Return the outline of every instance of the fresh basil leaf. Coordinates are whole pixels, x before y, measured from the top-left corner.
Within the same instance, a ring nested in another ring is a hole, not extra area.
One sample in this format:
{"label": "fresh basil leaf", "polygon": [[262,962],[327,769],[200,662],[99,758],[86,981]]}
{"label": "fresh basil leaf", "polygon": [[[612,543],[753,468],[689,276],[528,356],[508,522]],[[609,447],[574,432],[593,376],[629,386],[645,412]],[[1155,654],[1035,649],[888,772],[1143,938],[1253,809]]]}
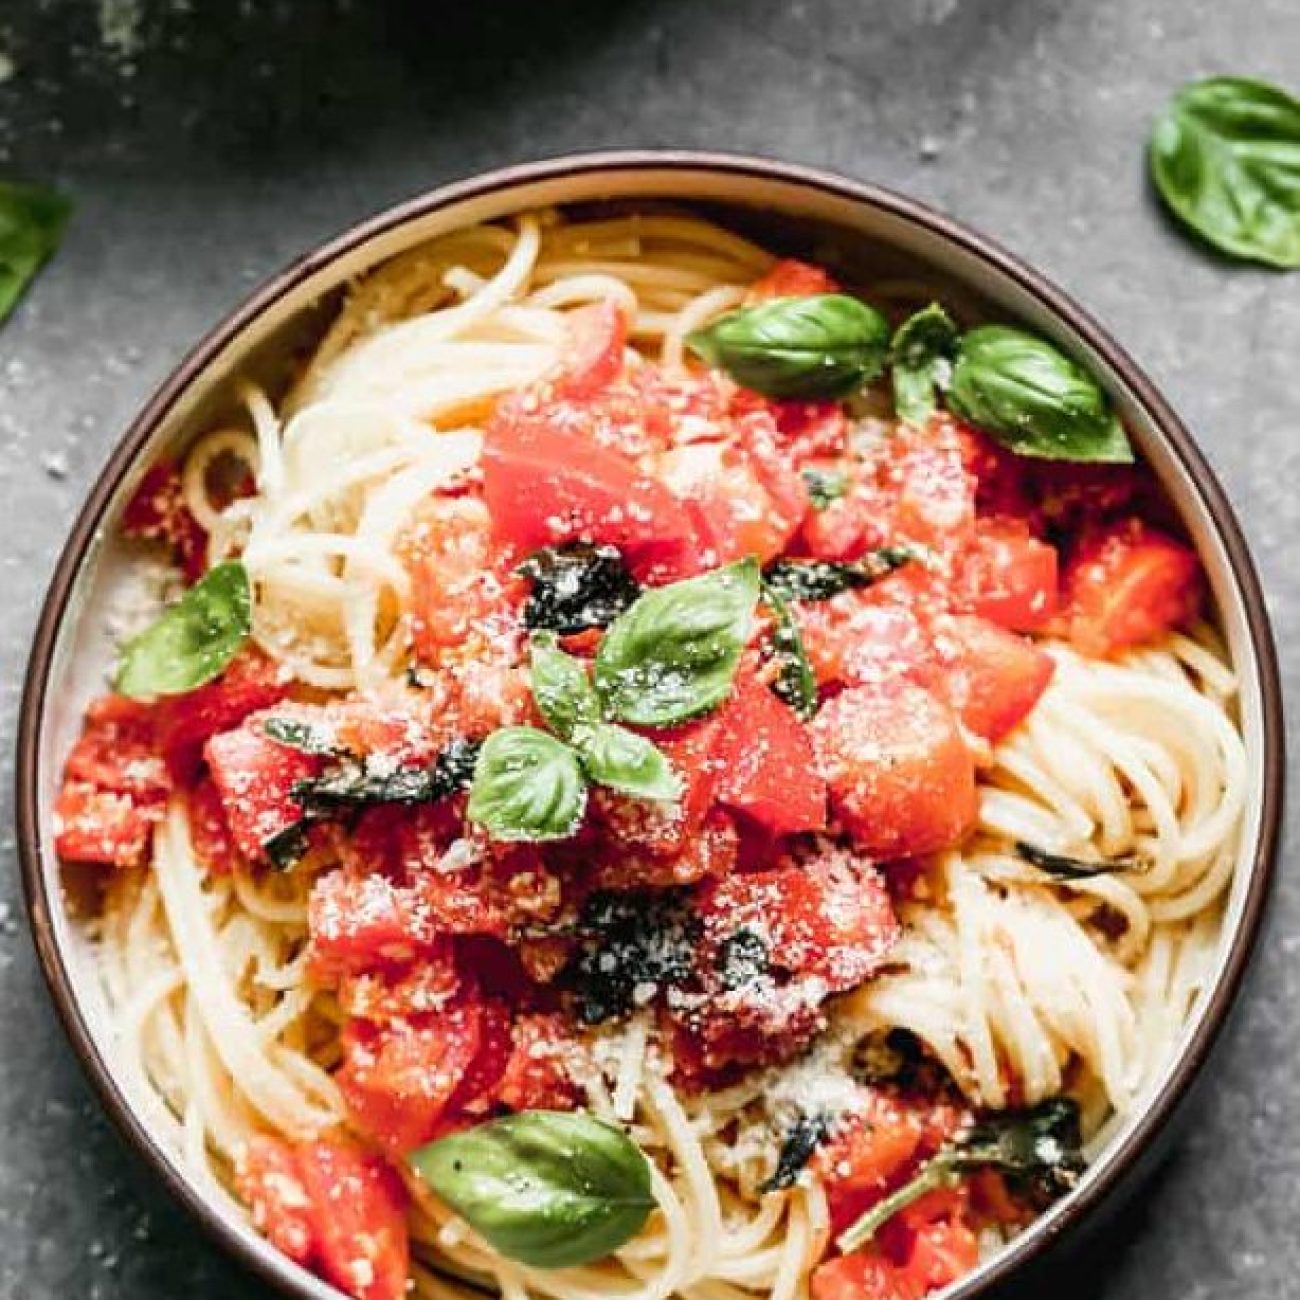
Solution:
{"label": "fresh basil leaf", "polygon": [[545,548],[530,555],[517,567],[517,572],[531,581],[531,591],[524,607],[524,623],[531,629],[549,630],[565,635],[606,626],[637,599],[640,587],[627,569],[617,549],[613,546],[573,543],[562,546]]}
{"label": "fresh basil leaf", "polygon": [[984,430],[1018,455],[1079,462],[1128,463],[1134,458],[1125,432],[1101,387],[1086,371],[1044,339],[1012,327],[993,325],[979,327],[963,335],[947,392],[948,407],[962,419]]}
{"label": "fresh basil leaf", "polygon": [[40,186],[0,182],[0,322],[7,317],[35,275],[57,248],[71,213],[71,202],[56,192]]}
{"label": "fresh basil leaf", "polygon": [[891,344],[891,375],[896,413],[902,421],[923,428],[937,407],[936,390],[943,387],[950,376],[952,364],[958,348],[958,330],[940,304],[934,303],[909,317],[895,332]]}
{"label": "fresh basil leaf", "polygon": [[579,727],[590,728],[600,720],[600,702],[589,678],[586,663],[560,649],[554,633],[534,633],[531,645],[530,668],[532,692],[539,710],[548,724],[561,738],[568,740]]}
{"label": "fresh basil leaf", "polygon": [[801,474],[813,509],[822,511],[835,501],[845,496],[849,490],[850,482],[848,474],[837,471],[828,471],[810,467],[802,470]]}
{"label": "fresh basil leaf", "polygon": [[1094,860],[1086,860],[1050,852],[1024,841],[1017,841],[1016,846],[1017,854],[1033,866],[1051,875],[1064,880],[1081,880],[1108,874],[1129,873],[1138,874],[1150,868],[1150,861],[1139,857],[1129,857]]}
{"label": "fresh basil leaf", "polygon": [[910,546],[882,547],[854,561],[846,562],[790,560],[778,560],[768,565],[763,574],[764,587],[767,594],[785,601],[819,601],[829,599],[847,590],[871,586],[905,564],[920,559],[920,552]]}
{"label": "fresh basil leaf", "polygon": [[587,775],[593,782],[641,799],[667,801],[678,799],[682,792],[682,783],[666,757],[649,739],[614,724],[602,723],[574,734],[573,742]]}
{"label": "fresh basil leaf", "polygon": [[686,345],[710,365],[723,369],[742,386],[770,397],[786,399],[840,398],[859,389],[882,373],[888,352],[890,327],[883,316],[868,304],[841,293],[772,299],[728,314],[709,327],[687,335]]}
{"label": "fresh basil leaf", "polygon": [[266,736],[285,746],[306,754],[327,756],[337,754],[338,750],[334,737],[324,728],[300,719],[273,716],[262,720],[260,728]]}
{"label": "fresh basil leaf", "polygon": [[382,804],[416,804],[436,802],[468,786],[473,775],[479,750],[478,742],[456,737],[443,748],[431,765],[424,767],[394,767],[390,760],[380,755],[345,759],[316,777],[295,782],[292,794],[306,812],[317,818],[336,816],[348,810]]}
{"label": "fresh basil leaf", "polygon": [[765,1193],[789,1188],[795,1184],[800,1174],[830,1130],[830,1118],[823,1114],[801,1117],[794,1123],[784,1139],[773,1175],[761,1185],[760,1191]]}
{"label": "fresh basil leaf", "polygon": [[586,808],[586,785],[578,758],[566,744],[545,732],[528,726],[500,728],[484,741],[476,763],[467,810],[469,820],[483,827],[493,839],[508,841],[538,841],[567,838],[576,831]]}
{"label": "fresh basil leaf", "polygon": [[411,1165],[428,1186],[502,1256],[535,1268],[557,1268],[585,1264],[608,1255],[640,1231],[655,1204],[647,1158],[621,1130],[583,1112],[533,1111],[507,1116],[432,1142],[411,1155]]}
{"label": "fresh basil leaf", "polygon": [[765,580],[763,586],[763,598],[773,615],[772,647],[778,666],[778,675],[772,686],[774,693],[792,708],[804,720],[810,719],[816,711],[818,700],[818,686],[796,621],[785,598],[777,587]]}
{"label": "fresh basil leaf", "polygon": [[656,727],[669,726],[710,711],[730,695],[734,675],[751,629],[760,586],[760,570],[755,560],[747,559],[701,576],[647,591],[609,627],[597,652],[594,682],[607,716],[637,725]]}
{"label": "fresh basil leaf", "polygon": [[1234,77],[1215,77],[1184,86],[1156,120],[1150,143],[1150,166],[1156,188],[1171,211],[1186,226],[1225,254],[1283,269],[1300,269],[1300,101],[1280,88],[1256,80]]}
{"label": "fresh basil leaf", "polygon": [[116,691],[133,698],[178,694],[193,690],[219,675],[243,646],[251,631],[252,597],[248,576],[241,562],[231,561],[216,566],[140,634],[128,641],[122,651],[115,680]]}

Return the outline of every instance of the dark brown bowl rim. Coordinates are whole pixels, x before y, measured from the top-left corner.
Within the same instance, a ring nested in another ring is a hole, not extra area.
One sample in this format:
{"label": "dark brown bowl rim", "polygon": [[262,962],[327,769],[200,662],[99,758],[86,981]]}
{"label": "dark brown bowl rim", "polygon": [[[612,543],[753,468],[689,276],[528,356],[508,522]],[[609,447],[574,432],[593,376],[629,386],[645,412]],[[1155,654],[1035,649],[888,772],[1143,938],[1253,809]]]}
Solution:
{"label": "dark brown bowl rim", "polygon": [[176,1171],[136,1114],[97,1048],[75,996],[70,971],[56,942],[38,832],[38,783],[40,727],[57,636],[75,580],[110,500],[157,426],[192,382],[245,326],[304,280],[376,235],[458,202],[534,182],[607,172],[641,169],[713,172],[800,185],[897,216],[965,250],[1017,283],[1102,357],[1140,402],[1199,493],[1219,533],[1242,601],[1262,699],[1263,782],[1258,839],[1240,922],[1198,1030],[1137,1123],[1124,1135],[1104,1172],[1058,1215],[1029,1227],[979,1278],[950,1292],[950,1300],[974,1300],[1045,1252],[1062,1233],[1091,1215],[1154,1140],[1205,1063],[1239,990],[1259,932],[1271,886],[1284,797],[1283,713],[1277,658],[1259,578],[1229,500],[1189,432],[1138,365],[1091,315],[1047,279],[992,241],[922,203],[883,188],[808,167],[754,156],[671,150],[626,150],[572,155],[503,168],[439,187],[362,221],[293,262],[261,285],[189,352],[152,396],[115,447],[78,514],[56,565],[37,624],[20,706],[16,770],[18,844],[26,906],[43,971],[65,1031],[110,1116],[128,1141],[213,1238],[242,1263],[287,1295],[322,1300],[339,1293],[272,1253],[249,1245]]}

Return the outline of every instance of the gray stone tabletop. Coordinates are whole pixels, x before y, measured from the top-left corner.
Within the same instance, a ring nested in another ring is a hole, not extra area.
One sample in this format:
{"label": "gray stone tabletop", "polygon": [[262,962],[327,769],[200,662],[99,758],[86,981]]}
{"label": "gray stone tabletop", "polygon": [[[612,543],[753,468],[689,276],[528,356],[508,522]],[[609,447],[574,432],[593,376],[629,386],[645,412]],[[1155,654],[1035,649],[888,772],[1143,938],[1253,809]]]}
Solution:
{"label": "gray stone tabletop", "polygon": [[[837,169],[911,193],[977,226],[1044,269],[1110,325],[1181,409],[1240,509],[1270,596],[1290,688],[1300,674],[1300,278],[1228,266],[1184,242],[1157,213],[1144,182],[1141,147],[1152,111],[1186,78],[1231,70],[1300,87],[1300,4],[1295,0],[410,0],[0,0],[0,177],[46,179],[67,188],[79,206],[64,248],[0,338],[0,693],[5,751],[10,752],[23,663],[39,598],[77,504],[130,415],[205,326],[294,254],[364,214],[428,186],[495,165],[573,150],[623,145],[694,146],[759,152]],[[4,774],[0,826],[0,1300],[203,1300],[265,1293],[205,1241],[108,1127],[57,1025],[25,930],[14,860],[9,773]],[[1058,1292],[1082,1300],[1274,1300],[1300,1295],[1300,1040],[1300,882],[1290,870],[1291,828],[1270,932],[1244,1004],[1173,1159]]]}

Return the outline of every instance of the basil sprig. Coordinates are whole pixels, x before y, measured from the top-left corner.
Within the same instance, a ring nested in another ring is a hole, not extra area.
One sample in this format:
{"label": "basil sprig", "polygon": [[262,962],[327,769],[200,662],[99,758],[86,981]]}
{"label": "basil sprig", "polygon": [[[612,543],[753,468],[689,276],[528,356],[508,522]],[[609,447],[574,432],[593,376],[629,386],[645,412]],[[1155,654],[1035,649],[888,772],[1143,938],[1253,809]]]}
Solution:
{"label": "basil sprig", "polygon": [[902,421],[922,428],[937,408],[937,389],[945,386],[958,348],[959,334],[952,320],[939,304],[934,303],[909,317],[898,329],[891,340],[891,376],[896,414]]}
{"label": "basil sprig", "polygon": [[652,728],[671,726],[712,710],[729,696],[740,657],[751,631],[760,585],[760,568],[754,559],[747,559],[706,574],[644,592],[633,605],[609,626],[595,660],[595,687],[607,717]]}
{"label": "basil sprig", "polygon": [[620,726],[602,723],[574,737],[574,743],[584,770],[593,782],[638,798],[670,802],[681,796],[682,784],[665,755],[647,738]]}
{"label": "basil sprig", "polygon": [[710,326],[686,336],[687,346],[709,364],[725,370],[742,386],[769,397],[784,399],[821,399],[847,396],[883,373],[889,346],[889,326],[882,314],[868,304],[844,294],[821,294],[808,296],[775,298],[725,315]]}
{"label": "basil sprig", "polygon": [[1047,341],[1011,326],[987,325],[971,330],[961,338],[947,393],[947,404],[954,414],[985,431],[1019,455],[1079,462],[1132,462],[1133,454],[1128,439],[1102,388],[1090,374]]}
{"label": "basil sprig", "polygon": [[116,691],[133,699],[178,694],[193,690],[218,676],[244,645],[251,631],[252,603],[251,587],[245,567],[238,561],[229,561],[213,568],[146,629],[126,643],[122,651],[115,679]]}
{"label": "basil sprig", "polygon": [[554,633],[537,633],[532,637],[530,663],[531,689],[538,708],[546,722],[562,739],[570,740],[576,732],[594,727],[601,721],[601,701],[591,683],[585,662],[561,650]]}
{"label": "basil sprig", "polygon": [[582,1112],[523,1111],[435,1141],[415,1152],[410,1162],[426,1184],[501,1255],[534,1268],[557,1268],[581,1265],[607,1256],[640,1231],[654,1205],[649,1164],[644,1154],[621,1130]]}
{"label": "basil sprig", "polygon": [[1225,254],[1285,269],[1300,269],[1300,101],[1279,88],[1260,81],[1236,77],[1215,77],[1184,86],[1157,118],[1150,141],[1149,159],[1154,184],[1167,206],[1182,223]]}
{"label": "basil sprig", "polygon": [[0,182],[0,322],[7,317],[35,275],[58,247],[71,212],[71,204],[64,196],[40,186]]}

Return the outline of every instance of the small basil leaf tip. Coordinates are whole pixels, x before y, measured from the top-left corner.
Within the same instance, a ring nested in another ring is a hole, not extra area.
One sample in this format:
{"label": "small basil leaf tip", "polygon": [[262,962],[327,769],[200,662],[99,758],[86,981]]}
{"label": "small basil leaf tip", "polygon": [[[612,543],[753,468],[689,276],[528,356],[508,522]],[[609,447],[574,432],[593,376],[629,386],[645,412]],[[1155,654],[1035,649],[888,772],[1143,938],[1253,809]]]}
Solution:
{"label": "small basil leaf tip", "polygon": [[42,186],[0,181],[0,322],[8,316],[36,274],[58,247],[71,212],[71,203],[65,196]]}
{"label": "small basil leaf tip", "polygon": [[576,831],[586,808],[586,784],[577,756],[565,743],[537,728],[517,726],[503,728],[491,734],[483,743],[476,762],[467,809],[468,819],[484,828],[491,838],[504,841],[539,841],[569,837]]}
{"label": "small basil leaf tip", "polygon": [[1081,462],[1128,463],[1134,458],[1126,435],[1103,390],[1090,374],[1047,341],[1014,327],[991,325],[974,328],[962,337],[948,387],[947,402],[954,415],[982,429],[1018,455]]}
{"label": "small basil leaf tip", "polygon": [[576,1266],[604,1258],[637,1234],[655,1205],[649,1163],[638,1147],[620,1130],[583,1112],[523,1111],[432,1142],[410,1157],[414,1170],[435,1193],[501,1255],[531,1267],[548,1269]]}
{"label": "small basil leaf tip", "polygon": [[601,723],[575,735],[573,741],[586,774],[595,783],[638,798],[670,802],[680,797],[683,785],[665,755],[647,738],[614,724]]}
{"label": "small basil leaf tip", "polygon": [[698,577],[648,590],[608,628],[595,658],[595,685],[608,718],[649,727],[669,726],[710,711],[730,695],[734,675],[751,630],[760,587],[760,566],[749,558]]}
{"label": "small basil leaf tip", "polygon": [[1149,159],[1153,182],[1164,203],[1182,224],[1226,255],[1283,269],[1300,269],[1300,100],[1274,85],[1242,77],[1215,77],[1183,86],[1156,119],[1150,140]]}
{"label": "small basil leaf tip", "polygon": [[842,294],[822,294],[799,297],[781,297],[734,311],[687,337],[687,346],[709,364],[722,369],[744,387],[770,397],[781,399],[815,399],[843,397],[859,389],[883,373],[889,346],[889,325],[879,311],[858,299]]}
{"label": "small basil leaf tip", "polygon": [[218,676],[242,648],[251,632],[252,594],[247,572],[241,562],[229,561],[213,568],[157,619],[123,647],[114,683],[120,693],[136,699],[178,694],[193,690]]}
{"label": "small basil leaf tip", "polygon": [[919,427],[924,426],[937,408],[936,390],[946,387],[959,343],[958,330],[940,304],[934,303],[906,319],[895,333],[891,343],[891,376],[896,413],[904,422]]}
{"label": "small basil leaf tip", "polygon": [[600,719],[600,703],[589,678],[586,663],[560,649],[554,633],[541,632],[533,634],[530,661],[531,688],[537,707],[549,726],[562,738],[569,740],[577,728],[594,726]]}

